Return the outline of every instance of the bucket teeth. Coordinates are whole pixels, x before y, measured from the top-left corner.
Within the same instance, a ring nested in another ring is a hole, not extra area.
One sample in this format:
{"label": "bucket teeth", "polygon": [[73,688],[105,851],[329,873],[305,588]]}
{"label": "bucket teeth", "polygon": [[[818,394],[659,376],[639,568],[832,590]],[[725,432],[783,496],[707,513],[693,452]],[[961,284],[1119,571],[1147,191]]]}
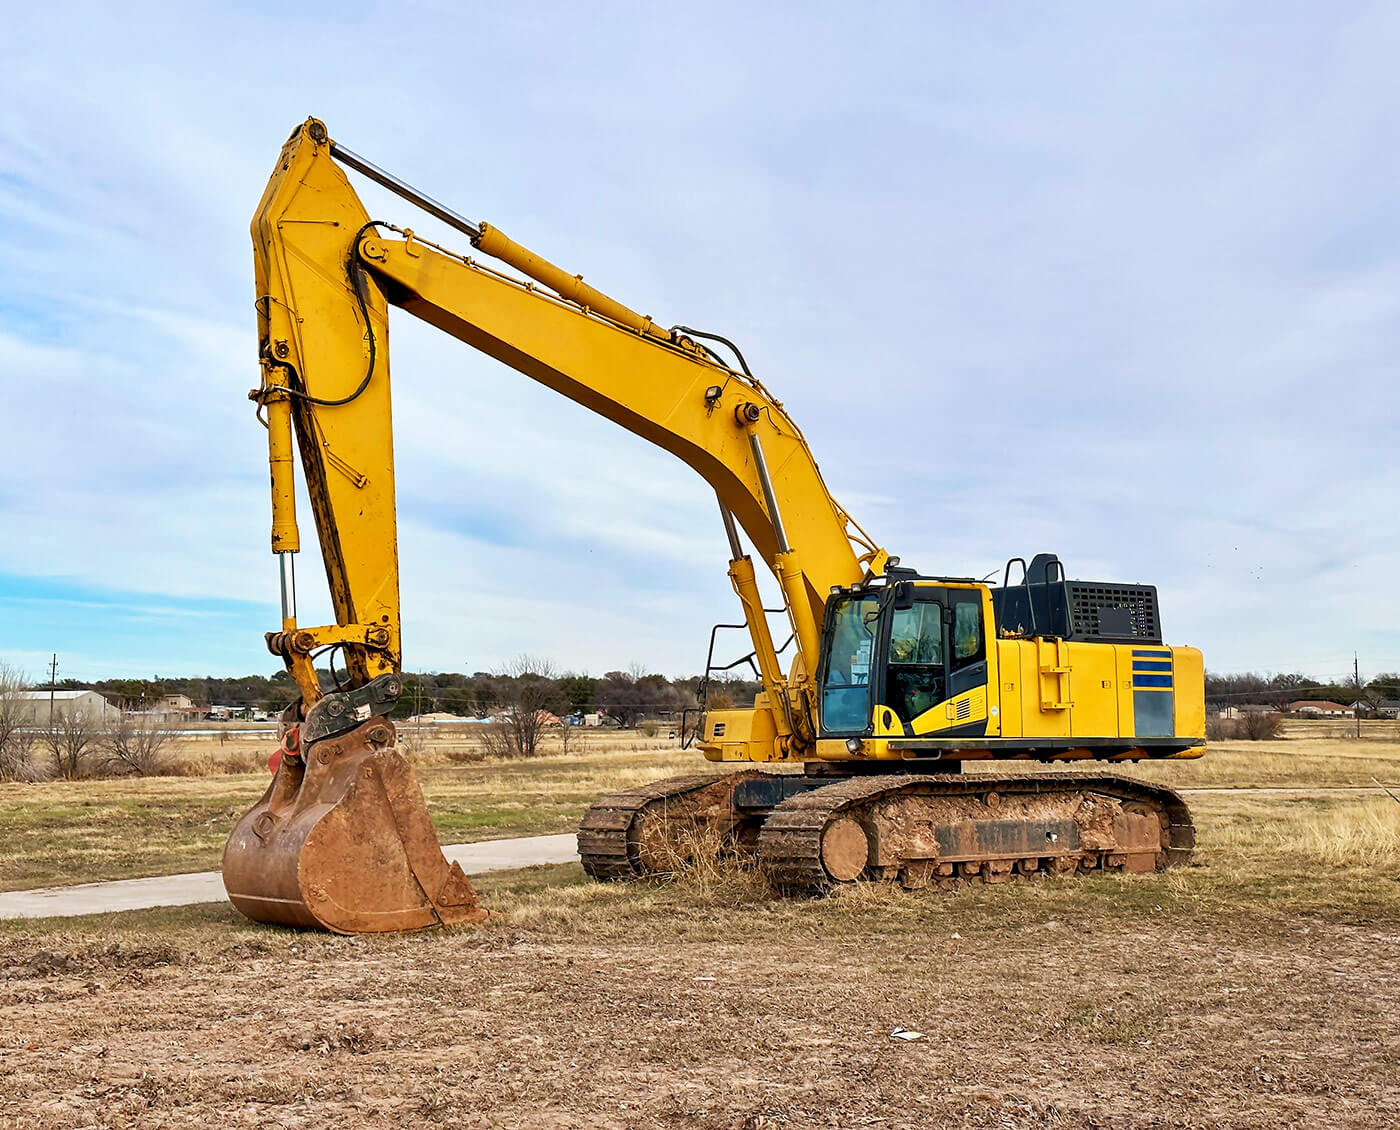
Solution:
{"label": "bucket teeth", "polygon": [[352,731],[309,744],[301,758],[284,757],[262,799],[234,826],[223,855],[223,880],[232,904],[254,921],[351,933],[401,931],[478,922],[487,916],[462,868],[444,858],[412,767],[393,743],[392,723],[375,717]]}

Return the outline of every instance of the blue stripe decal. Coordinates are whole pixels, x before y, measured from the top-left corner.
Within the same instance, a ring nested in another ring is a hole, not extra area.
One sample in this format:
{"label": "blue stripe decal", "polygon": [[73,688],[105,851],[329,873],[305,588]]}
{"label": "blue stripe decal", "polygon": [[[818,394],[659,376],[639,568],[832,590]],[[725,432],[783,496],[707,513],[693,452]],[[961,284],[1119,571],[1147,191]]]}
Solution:
{"label": "blue stripe decal", "polygon": [[1156,650],[1134,649],[1132,653],[1133,658],[1171,659],[1172,654],[1170,650]]}
{"label": "blue stripe decal", "polygon": [[1133,673],[1154,672],[1165,672],[1170,673],[1172,669],[1171,661],[1134,660],[1132,667]]}
{"label": "blue stripe decal", "polygon": [[1134,674],[1133,681],[1134,688],[1172,688],[1173,684],[1172,675]]}

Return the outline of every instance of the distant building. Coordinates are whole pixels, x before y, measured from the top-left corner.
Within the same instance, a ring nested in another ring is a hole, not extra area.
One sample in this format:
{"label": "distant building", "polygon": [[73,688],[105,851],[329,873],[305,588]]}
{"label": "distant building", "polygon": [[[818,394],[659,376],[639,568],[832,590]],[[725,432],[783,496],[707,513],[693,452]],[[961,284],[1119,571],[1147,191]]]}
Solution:
{"label": "distant building", "polygon": [[103,724],[119,719],[120,711],[96,691],[82,690],[33,690],[19,693],[20,714],[28,724],[43,726],[53,721],[74,717],[82,718],[95,724]]}
{"label": "distant building", "polygon": [[164,709],[171,712],[183,712],[193,710],[194,704],[190,698],[182,694],[169,694],[162,697],[161,703]]}
{"label": "distant building", "polygon": [[1304,716],[1319,717],[1351,717],[1354,708],[1326,700],[1299,700],[1290,704],[1289,711]]}
{"label": "distant building", "polygon": [[[541,709],[536,711],[537,724],[541,726],[563,726],[563,720],[553,713],[546,710]],[[487,720],[492,723],[500,724],[512,721],[512,715],[508,712],[502,711],[490,715]]]}
{"label": "distant building", "polygon": [[1382,699],[1370,706],[1368,712],[1372,717],[1377,718],[1393,719],[1400,718],[1400,700]]}

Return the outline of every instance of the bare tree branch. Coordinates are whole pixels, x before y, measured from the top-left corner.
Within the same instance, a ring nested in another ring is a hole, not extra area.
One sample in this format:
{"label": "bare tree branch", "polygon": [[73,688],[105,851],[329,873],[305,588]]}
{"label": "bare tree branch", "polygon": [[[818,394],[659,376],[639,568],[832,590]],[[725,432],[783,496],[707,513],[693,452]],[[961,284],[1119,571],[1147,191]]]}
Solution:
{"label": "bare tree branch", "polygon": [[482,735],[483,748],[489,757],[527,758],[539,755],[542,736],[548,728],[559,724],[557,713],[565,708],[566,700],[558,684],[558,673],[549,660],[522,654],[513,660],[501,671],[503,700],[491,723],[486,726]]}
{"label": "bare tree branch", "polygon": [[99,752],[104,755],[107,771],[138,776],[158,775],[166,765],[166,748],[174,736],[173,730],[150,717],[136,718],[128,715],[123,717],[112,727],[100,734],[96,744]]}
{"label": "bare tree branch", "polygon": [[91,754],[96,750],[101,732],[100,723],[86,712],[78,709],[65,709],[57,712],[40,739],[49,751],[56,777],[71,780],[82,777],[88,768]]}
{"label": "bare tree branch", "polygon": [[38,773],[32,757],[34,742],[27,702],[22,696],[28,685],[20,672],[6,664],[0,662],[0,780],[29,780]]}

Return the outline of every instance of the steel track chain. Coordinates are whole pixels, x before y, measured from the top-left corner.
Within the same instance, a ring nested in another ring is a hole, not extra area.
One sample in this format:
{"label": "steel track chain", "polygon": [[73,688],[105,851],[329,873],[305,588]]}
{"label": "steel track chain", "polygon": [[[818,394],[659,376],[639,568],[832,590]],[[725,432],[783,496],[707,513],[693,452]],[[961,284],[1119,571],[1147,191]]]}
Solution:
{"label": "steel track chain", "polygon": [[674,799],[729,777],[748,779],[769,774],[750,770],[729,773],[706,773],[663,779],[599,798],[584,814],[578,830],[578,848],[585,872],[594,879],[608,881],[638,877],[643,873],[636,857],[636,844],[632,834],[636,820],[649,805]]}
{"label": "steel track chain", "polygon": [[778,890],[789,895],[820,894],[838,885],[827,873],[821,860],[822,834],[833,817],[883,797],[906,793],[943,796],[1026,795],[1093,792],[1123,801],[1136,801],[1159,806],[1168,816],[1167,867],[1180,865],[1188,861],[1194,847],[1194,830],[1185,801],[1171,789],[1111,774],[1055,774],[1014,778],[972,777],[961,775],[887,775],[854,777],[789,798],[773,810],[762,826],[758,839],[759,864]]}

